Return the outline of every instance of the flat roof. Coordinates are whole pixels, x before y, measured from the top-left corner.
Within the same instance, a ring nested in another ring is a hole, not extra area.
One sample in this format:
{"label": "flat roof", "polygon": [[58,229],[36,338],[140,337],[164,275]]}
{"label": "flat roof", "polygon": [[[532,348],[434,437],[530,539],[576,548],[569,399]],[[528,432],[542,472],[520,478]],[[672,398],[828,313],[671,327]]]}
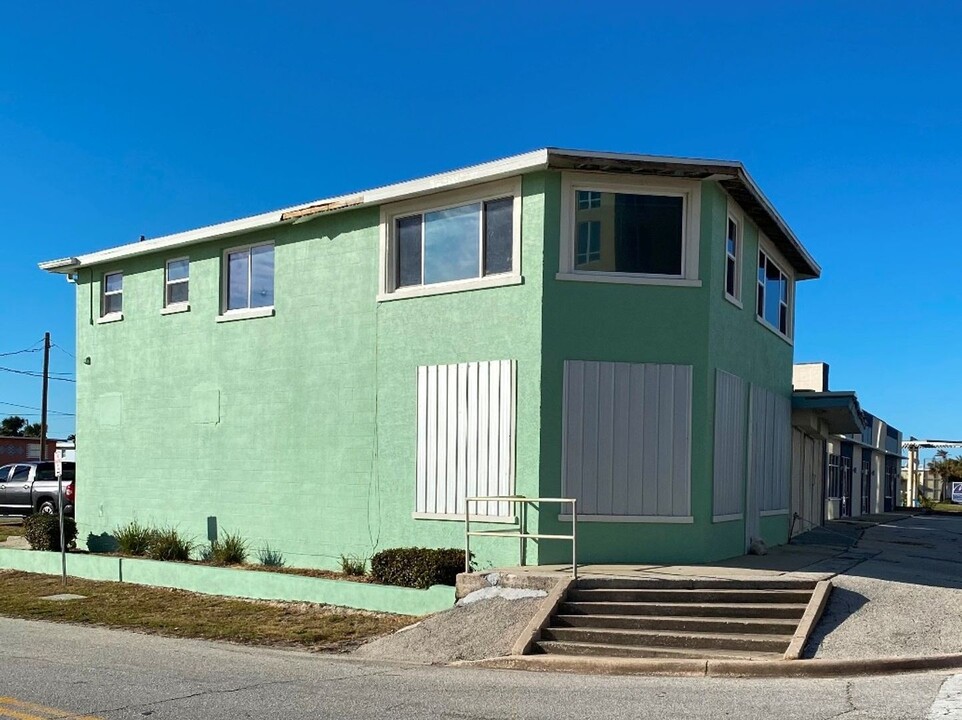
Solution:
{"label": "flat roof", "polygon": [[802,390],[793,392],[792,401],[793,410],[809,411],[814,413],[828,424],[829,432],[839,434],[851,432],[861,432],[863,429],[861,412],[855,391],[816,391]]}
{"label": "flat roof", "polygon": [[123,245],[92,253],[42,262],[38,266],[45,271],[69,274],[79,269],[282,225],[306,222],[320,216],[373,205],[377,205],[545,169],[572,170],[717,181],[736,201],[795,269],[798,279],[814,278],[820,276],[820,268],[739,161],[732,161],[574,150],[555,148],[544,148],[537,150],[455,170],[349,194],[336,196],[230,221]]}

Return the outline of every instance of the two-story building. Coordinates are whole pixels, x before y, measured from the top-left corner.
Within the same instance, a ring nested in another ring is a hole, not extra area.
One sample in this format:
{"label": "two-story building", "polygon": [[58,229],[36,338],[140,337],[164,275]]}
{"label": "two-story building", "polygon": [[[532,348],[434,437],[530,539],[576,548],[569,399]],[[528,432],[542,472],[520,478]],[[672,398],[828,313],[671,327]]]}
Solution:
{"label": "two-story building", "polygon": [[[795,283],[819,276],[819,268],[739,162],[544,149],[472,167],[42,264],[43,269],[69,276],[77,287],[78,470],[85,486],[76,511],[81,540],[131,520],[172,525],[203,539],[210,518],[259,546],[269,542],[296,565],[332,567],[342,554],[364,555],[393,546],[462,546],[465,496],[482,495],[577,498],[579,559],[585,562],[709,561],[741,554],[753,538],[784,543],[790,523],[792,375]],[[518,563],[518,543],[492,538],[473,544],[480,565]],[[571,527],[565,510],[544,504],[527,515],[529,532],[566,533]],[[563,562],[571,551],[558,541],[539,541],[526,554],[530,563]],[[477,509],[491,528],[516,520],[509,503],[492,502]]]}

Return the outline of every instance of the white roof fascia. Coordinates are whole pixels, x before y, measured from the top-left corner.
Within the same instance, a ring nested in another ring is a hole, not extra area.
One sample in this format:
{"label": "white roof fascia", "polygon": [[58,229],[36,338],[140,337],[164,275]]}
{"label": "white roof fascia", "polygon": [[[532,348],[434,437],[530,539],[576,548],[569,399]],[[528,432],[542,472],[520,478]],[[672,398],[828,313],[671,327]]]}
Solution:
{"label": "white roof fascia", "polygon": [[406,199],[413,196],[460,187],[482,181],[501,179],[518,173],[547,167],[548,150],[542,149],[490,162],[364,191],[309,202],[278,210],[121,246],[72,258],[60,259],[39,263],[40,269],[52,272],[71,273],[78,269],[201,242],[310,219],[306,217],[289,220],[281,219],[285,214],[319,205],[345,203],[340,207],[320,214],[328,215],[339,211]]}

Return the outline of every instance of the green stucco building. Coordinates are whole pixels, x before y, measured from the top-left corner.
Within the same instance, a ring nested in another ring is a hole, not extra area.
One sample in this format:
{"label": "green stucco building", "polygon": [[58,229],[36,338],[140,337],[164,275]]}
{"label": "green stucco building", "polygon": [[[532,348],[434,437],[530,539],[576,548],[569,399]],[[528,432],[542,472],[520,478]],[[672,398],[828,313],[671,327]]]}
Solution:
{"label": "green stucco building", "polygon": [[[130,520],[175,526],[199,540],[207,539],[209,519],[261,547],[268,543],[294,565],[334,568],[342,554],[364,556],[394,546],[464,546],[464,497],[482,495],[577,498],[580,562],[703,562],[741,554],[752,537],[784,543],[789,524],[793,309],[796,281],[819,276],[818,267],[739,163],[547,149],[429,177],[43,264],[42,269],[68,275],[77,287],[77,518],[81,540],[95,538]],[[519,563],[519,542],[491,537],[472,543],[481,567]],[[557,505],[529,510],[528,532],[567,533],[571,523]],[[571,551],[563,541],[530,541],[527,563],[563,563]],[[491,502],[477,508],[485,528],[514,521],[511,505]]]}

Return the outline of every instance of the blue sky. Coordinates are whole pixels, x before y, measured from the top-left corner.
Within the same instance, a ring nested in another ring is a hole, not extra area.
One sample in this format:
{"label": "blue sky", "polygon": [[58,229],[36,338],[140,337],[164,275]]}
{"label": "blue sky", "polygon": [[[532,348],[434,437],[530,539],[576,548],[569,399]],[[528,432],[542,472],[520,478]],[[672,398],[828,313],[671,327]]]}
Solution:
{"label": "blue sky", "polygon": [[[864,406],[915,436],[962,436],[959,318],[962,258],[957,220],[962,187],[962,5],[954,3],[827,2],[359,4],[275,3],[4,3],[0,11],[0,251],[1,353],[31,347],[48,329],[59,346],[74,352],[72,286],[35,268],[38,261],[92,250],[495,158],[548,145],[616,151],[741,159],[824,269],[823,279],[803,283],[798,290],[796,360],[827,360],[835,389],[856,389]],[[0,402],[39,407],[39,380],[0,370]],[[54,382],[50,396],[53,410],[73,412],[73,383]],[[39,370],[39,352],[0,358],[2,367]],[[73,372],[73,358],[58,349],[53,354],[54,371]],[[53,434],[72,432],[71,416],[52,416]],[[19,409],[0,404],[0,416]]]}

